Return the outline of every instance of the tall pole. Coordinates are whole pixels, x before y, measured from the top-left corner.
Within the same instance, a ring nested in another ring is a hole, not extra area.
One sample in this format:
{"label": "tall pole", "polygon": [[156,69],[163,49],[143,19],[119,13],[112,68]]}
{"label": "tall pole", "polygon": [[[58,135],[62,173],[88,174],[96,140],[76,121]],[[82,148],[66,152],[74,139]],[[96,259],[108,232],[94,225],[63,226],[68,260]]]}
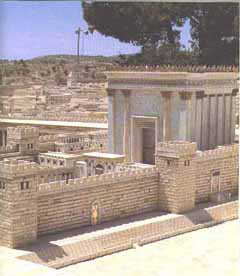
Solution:
{"label": "tall pole", "polygon": [[74,32],[76,33],[78,37],[77,38],[77,59],[78,65],[80,60],[79,58],[80,58],[79,54],[80,42],[80,34],[81,30],[80,27]]}

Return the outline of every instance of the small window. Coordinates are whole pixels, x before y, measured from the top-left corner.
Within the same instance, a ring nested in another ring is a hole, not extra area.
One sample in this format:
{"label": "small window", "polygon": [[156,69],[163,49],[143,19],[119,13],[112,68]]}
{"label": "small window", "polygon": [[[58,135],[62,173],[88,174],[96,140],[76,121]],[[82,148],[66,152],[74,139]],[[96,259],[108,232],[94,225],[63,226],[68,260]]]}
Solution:
{"label": "small window", "polygon": [[22,182],[20,183],[21,187],[21,190],[24,190],[24,182]]}
{"label": "small window", "polygon": [[169,166],[171,164],[170,160],[167,160],[167,165]]}
{"label": "small window", "polygon": [[27,181],[26,184],[25,188],[28,189],[29,189],[29,181]]}
{"label": "small window", "polygon": [[104,167],[100,164],[98,164],[95,169],[96,176],[97,175],[99,175],[104,173]]}
{"label": "small window", "polygon": [[6,183],[4,181],[2,184],[2,189],[5,189],[6,187]]}
{"label": "small window", "polygon": [[50,159],[47,159],[47,163],[50,163]]}
{"label": "small window", "polygon": [[185,160],[184,163],[185,166],[190,166],[190,160]]}
{"label": "small window", "polygon": [[213,192],[213,193],[221,191],[221,186],[220,175],[220,171],[218,170],[214,170],[213,172],[212,170],[211,179],[211,192]]}
{"label": "small window", "polygon": [[0,189],[2,189],[2,182],[0,180]]}
{"label": "small window", "polygon": [[53,160],[53,163],[54,165],[58,163],[57,162],[56,160]]}
{"label": "small window", "polygon": [[219,176],[220,175],[220,171],[215,171],[211,174],[214,176]]}
{"label": "small window", "polygon": [[60,166],[63,166],[64,162],[62,161],[60,161]]}

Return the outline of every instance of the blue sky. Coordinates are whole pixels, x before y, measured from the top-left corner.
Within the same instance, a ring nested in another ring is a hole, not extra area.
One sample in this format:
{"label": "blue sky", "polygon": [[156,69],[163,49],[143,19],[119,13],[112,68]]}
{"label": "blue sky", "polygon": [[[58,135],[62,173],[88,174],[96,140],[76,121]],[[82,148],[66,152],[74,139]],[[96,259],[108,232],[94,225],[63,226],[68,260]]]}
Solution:
{"label": "blue sky", "polygon": [[[39,56],[59,54],[76,54],[76,36],[74,32],[79,26],[84,29],[87,29],[87,25],[83,18],[83,14],[80,1],[0,1],[0,59],[27,59]],[[81,39],[80,53],[87,55],[101,55],[108,56],[121,54],[134,53],[138,52],[140,48],[126,43],[122,43],[117,40],[110,37],[106,37],[96,32],[93,35],[85,36],[84,43]],[[188,40],[190,40],[189,29],[189,24],[185,24],[182,34],[181,41],[184,45],[188,46]]]}

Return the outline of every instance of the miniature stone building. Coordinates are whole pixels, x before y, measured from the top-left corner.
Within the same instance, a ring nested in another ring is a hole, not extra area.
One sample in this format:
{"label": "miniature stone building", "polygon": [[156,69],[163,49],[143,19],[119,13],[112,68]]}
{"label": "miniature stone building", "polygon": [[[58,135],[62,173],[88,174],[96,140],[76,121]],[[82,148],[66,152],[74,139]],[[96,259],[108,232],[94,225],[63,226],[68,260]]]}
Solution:
{"label": "miniature stone building", "polygon": [[212,149],[219,145],[229,144],[234,143],[236,94],[238,87],[237,79],[239,75],[235,72],[209,72],[203,73],[179,72],[161,72],[156,69],[152,72],[145,70],[131,68],[125,70],[120,67],[119,71],[106,72],[108,82],[109,116],[108,128],[109,134],[109,150],[111,153],[124,154],[127,161],[136,162],[140,162],[152,164],[154,160],[155,149],[158,142],[173,140],[182,140],[196,142],[199,150],[205,150]]}
{"label": "miniature stone building", "polygon": [[124,162],[124,155],[120,155],[107,153],[93,152],[89,153],[85,153],[82,155],[82,159],[86,162],[87,170],[87,175],[89,176],[93,175],[97,175],[105,173],[114,172],[117,164],[120,163]]}
{"label": "miniature stone building", "polygon": [[[104,222],[153,211],[176,213],[190,212],[198,204],[204,202],[225,202],[238,194],[239,149],[237,144],[232,144],[235,100],[235,73],[198,73],[194,74],[182,73],[136,72],[126,73],[122,72],[108,73],[109,113],[109,145],[111,153],[87,153],[39,152],[39,142],[52,141],[52,136],[45,139],[39,139],[39,129],[20,127],[7,129],[7,144],[18,147],[18,152],[0,154],[9,157],[0,162],[0,245],[11,247],[19,247],[34,241],[41,235]],[[61,137],[58,146],[69,146],[72,142],[75,150],[81,142],[78,137],[68,137]],[[30,160],[33,155],[38,157],[39,163],[18,159],[22,157]],[[202,151],[198,149],[211,149]]]}
{"label": "miniature stone building", "polygon": [[18,151],[23,154],[34,153],[38,152],[39,138],[39,132],[38,128],[30,127],[10,127],[7,129],[8,141],[8,145],[12,145],[16,146],[17,150]]}

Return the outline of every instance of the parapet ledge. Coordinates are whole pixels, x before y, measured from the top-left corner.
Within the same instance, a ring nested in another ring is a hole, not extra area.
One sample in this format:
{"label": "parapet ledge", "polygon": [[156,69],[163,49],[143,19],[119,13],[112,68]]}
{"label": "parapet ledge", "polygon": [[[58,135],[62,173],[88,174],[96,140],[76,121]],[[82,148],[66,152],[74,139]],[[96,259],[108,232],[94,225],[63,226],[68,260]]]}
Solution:
{"label": "parapet ledge", "polygon": [[231,145],[224,146],[220,146],[217,148],[212,150],[202,151],[198,151],[196,154],[196,160],[200,162],[200,161],[204,161],[208,160],[221,158],[232,157],[237,156],[239,153],[239,148],[238,144],[233,144]]}
{"label": "parapet ledge", "polygon": [[214,66],[216,65],[211,66],[207,65],[161,65],[154,66],[145,64],[147,65],[133,66],[135,65],[127,66],[116,66],[112,67],[112,66],[107,70],[112,71],[134,71],[161,72],[189,72],[194,73],[213,72],[239,72],[239,67],[237,66],[228,66],[222,65]]}
{"label": "parapet ledge", "polygon": [[156,155],[163,156],[167,156],[171,155],[177,157],[182,157],[195,154],[197,150],[197,145],[195,142],[179,141],[169,141],[165,142],[162,142],[158,143],[157,147],[157,151]]}
{"label": "parapet ledge", "polygon": [[49,142],[55,142],[57,138],[57,135],[42,135],[44,136],[39,136],[39,141],[40,143]]}
{"label": "parapet ledge", "polygon": [[108,173],[105,174],[86,177],[84,177],[73,179],[68,180],[68,184],[66,181],[59,181],[48,183],[39,184],[38,189],[40,193],[44,193],[45,194],[53,192],[63,191],[74,190],[80,188],[84,188],[88,186],[98,186],[105,185],[106,183],[118,181],[123,181],[128,178],[134,177],[151,175],[157,173],[158,173],[158,168],[155,166],[151,168],[142,169],[138,169],[129,171],[120,172]]}
{"label": "parapet ledge", "polygon": [[35,137],[39,136],[39,129],[35,127],[17,126],[19,127],[8,127],[7,130],[8,136],[10,136],[14,138],[20,138],[31,137]]}
{"label": "parapet ledge", "polygon": [[36,173],[39,169],[39,165],[36,163],[23,160],[12,160],[4,159],[4,160],[0,162],[0,173],[4,175],[18,175]]}

